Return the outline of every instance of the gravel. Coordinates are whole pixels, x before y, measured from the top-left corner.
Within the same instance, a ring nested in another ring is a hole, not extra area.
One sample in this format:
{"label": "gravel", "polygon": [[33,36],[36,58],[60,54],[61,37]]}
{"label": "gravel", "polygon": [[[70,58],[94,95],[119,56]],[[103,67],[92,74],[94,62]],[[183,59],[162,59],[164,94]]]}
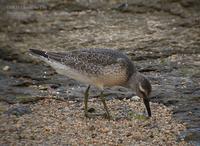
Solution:
{"label": "gravel", "polygon": [[104,112],[102,103],[98,99],[90,99],[88,106],[94,108],[97,115],[99,115],[89,119],[84,117],[83,107],[84,109],[83,102],[61,101],[47,98],[34,104],[30,104],[31,112],[33,113],[20,116],[1,114],[0,127],[0,145],[148,145],[152,146],[157,145],[190,145],[182,140],[177,141],[177,138],[181,131],[185,130],[184,124],[172,118],[172,114],[171,109],[161,104],[155,103],[151,103],[153,117],[149,118],[146,117],[145,109],[142,101],[118,100],[114,100],[106,101],[111,112],[113,119],[110,121],[102,117]]}

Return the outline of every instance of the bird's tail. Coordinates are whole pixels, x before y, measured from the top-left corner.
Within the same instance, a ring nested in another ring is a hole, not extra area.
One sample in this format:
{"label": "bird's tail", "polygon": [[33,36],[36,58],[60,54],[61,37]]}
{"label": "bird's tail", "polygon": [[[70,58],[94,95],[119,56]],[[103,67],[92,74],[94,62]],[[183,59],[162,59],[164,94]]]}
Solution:
{"label": "bird's tail", "polygon": [[47,58],[48,58],[47,52],[41,50],[33,49],[29,49],[29,50],[31,54],[32,55],[37,56],[41,56]]}

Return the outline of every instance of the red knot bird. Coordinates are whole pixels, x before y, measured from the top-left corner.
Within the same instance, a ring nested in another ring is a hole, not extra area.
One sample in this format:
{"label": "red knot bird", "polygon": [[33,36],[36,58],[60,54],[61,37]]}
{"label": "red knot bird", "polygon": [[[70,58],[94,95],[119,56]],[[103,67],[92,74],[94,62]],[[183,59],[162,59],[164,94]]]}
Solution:
{"label": "red knot bird", "polygon": [[84,83],[88,84],[87,88],[84,95],[84,108],[85,116],[89,118],[88,109],[88,100],[90,85],[93,85],[97,87],[101,90],[100,97],[106,112],[106,116],[109,120],[111,118],[104,96],[103,91],[104,87],[111,87],[116,85],[130,88],[141,98],[142,98],[144,103],[149,117],[151,116],[151,111],[149,101],[149,96],[152,89],[149,80],[140,73],[136,71],[134,64],[132,62],[126,55],[115,50],[107,49],[85,49],[75,50],[64,52],[50,52],[34,49],[30,49],[31,54],[39,58],[44,61],[57,71],[57,73],[64,75]]}

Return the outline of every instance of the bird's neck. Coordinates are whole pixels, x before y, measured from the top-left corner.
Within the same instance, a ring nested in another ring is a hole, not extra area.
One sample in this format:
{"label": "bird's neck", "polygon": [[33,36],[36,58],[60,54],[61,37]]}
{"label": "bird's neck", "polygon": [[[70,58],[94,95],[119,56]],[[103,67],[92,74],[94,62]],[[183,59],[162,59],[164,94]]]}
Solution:
{"label": "bird's neck", "polygon": [[129,79],[126,85],[127,88],[130,88],[135,90],[138,83],[138,79],[141,75],[142,74],[138,72],[134,72]]}

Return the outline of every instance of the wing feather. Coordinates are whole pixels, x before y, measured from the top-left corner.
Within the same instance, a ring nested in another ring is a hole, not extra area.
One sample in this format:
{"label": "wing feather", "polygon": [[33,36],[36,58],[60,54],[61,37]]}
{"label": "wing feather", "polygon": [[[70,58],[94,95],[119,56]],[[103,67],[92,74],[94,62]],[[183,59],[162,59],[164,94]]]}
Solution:
{"label": "wing feather", "polygon": [[[91,74],[100,75],[105,75],[105,69],[116,66],[122,70],[124,69],[126,71],[127,77],[128,78],[135,70],[134,66],[133,65],[126,55],[110,49],[78,49],[80,50],[76,50],[65,52],[47,52],[48,57],[50,60],[54,60],[73,69],[77,70],[80,72]],[[117,75],[117,71],[113,72]]]}

